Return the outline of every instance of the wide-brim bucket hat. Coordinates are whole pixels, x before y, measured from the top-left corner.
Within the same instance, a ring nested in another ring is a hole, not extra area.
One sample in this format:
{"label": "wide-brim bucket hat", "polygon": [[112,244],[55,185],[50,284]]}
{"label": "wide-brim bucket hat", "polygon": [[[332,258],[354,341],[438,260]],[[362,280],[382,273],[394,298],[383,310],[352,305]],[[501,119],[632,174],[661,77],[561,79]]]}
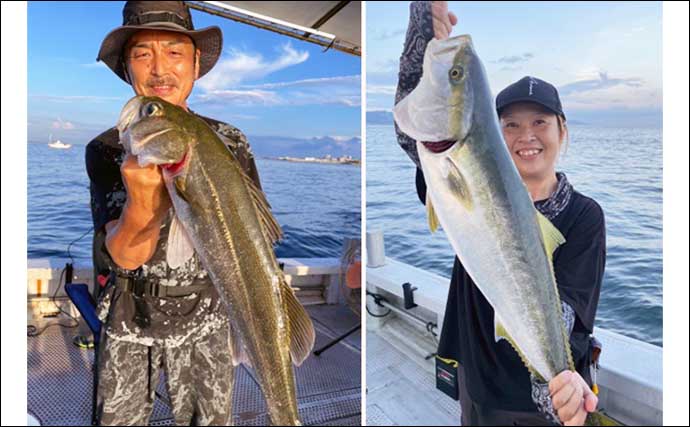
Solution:
{"label": "wide-brim bucket hat", "polygon": [[215,26],[195,30],[192,21],[191,14],[187,5],[181,1],[128,1],[123,8],[123,25],[116,28],[106,35],[101,45],[97,59],[104,62],[109,68],[125,82],[130,83],[125,76],[125,62],[123,56],[123,48],[132,35],[141,30],[160,30],[177,32],[189,36],[200,51],[199,78],[210,71],[217,61],[222,51],[222,33],[219,27]]}

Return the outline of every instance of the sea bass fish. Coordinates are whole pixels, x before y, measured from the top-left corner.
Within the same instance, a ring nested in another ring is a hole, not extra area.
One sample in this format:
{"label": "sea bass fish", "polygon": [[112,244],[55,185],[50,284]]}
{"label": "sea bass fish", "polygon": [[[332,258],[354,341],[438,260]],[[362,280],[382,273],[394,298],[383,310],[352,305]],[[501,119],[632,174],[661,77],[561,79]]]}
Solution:
{"label": "sea bass fish", "polygon": [[548,382],[563,370],[575,370],[569,340],[562,317],[562,309],[553,269],[552,252],[566,240],[555,226],[537,211],[510,155],[500,129],[484,67],[474,49],[470,36],[463,35],[441,41],[433,40],[428,44],[424,58],[422,78],[418,86],[394,108],[394,117],[399,128],[416,141],[416,146],[427,187],[426,203],[430,228],[434,231],[441,226],[466,270],[493,308],[496,340],[506,339],[518,353],[528,370],[538,379]]}
{"label": "sea bass fish", "polygon": [[204,121],[181,108],[156,97],[139,96],[131,99],[123,108],[118,124],[120,139],[126,151],[136,156],[140,165],[151,164],[160,165],[165,183],[173,205],[175,214],[168,237],[167,260],[171,268],[177,268],[193,256],[195,251],[228,309],[233,343],[231,350],[234,364],[247,363],[254,368],[266,401],[272,425],[299,425],[294,376],[292,364],[299,365],[307,358],[314,344],[315,334],[311,320],[286,281],[274,255],[273,244],[281,235],[281,229],[273,216],[263,193],[245,173],[239,162],[218,136]]}

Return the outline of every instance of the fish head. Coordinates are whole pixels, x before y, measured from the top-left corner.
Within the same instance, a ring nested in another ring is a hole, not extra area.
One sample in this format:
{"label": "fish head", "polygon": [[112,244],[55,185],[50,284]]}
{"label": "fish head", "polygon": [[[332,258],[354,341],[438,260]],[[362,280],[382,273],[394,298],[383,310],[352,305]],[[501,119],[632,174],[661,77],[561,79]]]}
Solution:
{"label": "fish head", "polygon": [[140,166],[151,164],[159,165],[164,169],[177,171],[183,168],[190,148],[195,140],[190,121],[194,118],[190,114],[180,107],[156,97],[137,96],[128,101],[121,113],[117,126],[120,137],[120,143],[124,146],[125,151],[137,157]]}
{"label": "fish head", "polygon": [[450,87],[450,95],[448,101],[448,124],[449,140],[462,144],[470,133],[474,121],[477,96],[483,92],[477,87],[485,82],[485,75],[483,67],[475,51],[470,36],[459,36],[459,46],[456,51],[453,60],[452,65],[447,72],[446,78]]}
{"label": "fish head", "polygon": [[395,106],[393,112],[398,127],[407,135],[419,142],[462,141],[468,135],[471,126],[474,104],[474,88],[472,84],[476,68],[481,65],[475,52],[470,35],[462,35],[443,40],[434,39],[428,43],[424,56],[423,73],[421,80],[415,89]]}

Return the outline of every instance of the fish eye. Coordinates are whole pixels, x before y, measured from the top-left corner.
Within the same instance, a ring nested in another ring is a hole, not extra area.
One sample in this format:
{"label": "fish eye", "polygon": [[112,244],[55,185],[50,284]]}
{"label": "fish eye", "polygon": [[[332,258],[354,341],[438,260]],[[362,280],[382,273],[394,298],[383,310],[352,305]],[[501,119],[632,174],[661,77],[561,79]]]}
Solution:
{"label": "fish eye", "polygon": [[453,80],[459,80],[463,78],[464,74],[464,69],[461,67],[453,67],[449,72],[449,77]]}
{"label": "fish eye", "polygon": [[153,116],[158,114],[161,110],[161,105],[156,102],[150,102],[146,104],[145,104],[142,109],[142,116],[147,117]]}

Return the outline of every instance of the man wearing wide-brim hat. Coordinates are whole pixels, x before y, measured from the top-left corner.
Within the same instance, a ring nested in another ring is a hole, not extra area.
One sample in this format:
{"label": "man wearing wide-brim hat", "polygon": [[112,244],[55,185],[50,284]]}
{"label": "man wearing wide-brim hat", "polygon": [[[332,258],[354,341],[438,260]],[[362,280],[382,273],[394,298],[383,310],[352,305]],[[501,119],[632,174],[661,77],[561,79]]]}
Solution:
{"label": "man wearing wide-brim hat", "polygon": [[[92,140],[86,148],[86,166],[90,178],[91,204],[94,227],[94,270],[100,285],[98,312],[104,326],[98,353],[100,418],[101,425],[146,425],[151,414],[161,368],[165,372],[170,403],[176,424],[188,425],[194,416],[198,425],[230,425],[232,420],[233,365],[227,312],[197,256],[173,270],[166,263],[166,243],[172,215],[171,203],[159,169],[156,165],[140,167],[135,159],[123,151],[116,128],[111,128]],[[98,56],[119,78],[131,85],[136,95],[157,96],[188,110],[187,101],[196,80],[207,73],[217,61],[222,48],[222,35],[218,26],[195,30],[189,10],[183,2],[129,1],[123,9],[123,25],[110,32],[103,41]],[[228,124],[199,116],[211,126],[240,161],[246,172],[260,185],[253,157],[243,134]]]}

